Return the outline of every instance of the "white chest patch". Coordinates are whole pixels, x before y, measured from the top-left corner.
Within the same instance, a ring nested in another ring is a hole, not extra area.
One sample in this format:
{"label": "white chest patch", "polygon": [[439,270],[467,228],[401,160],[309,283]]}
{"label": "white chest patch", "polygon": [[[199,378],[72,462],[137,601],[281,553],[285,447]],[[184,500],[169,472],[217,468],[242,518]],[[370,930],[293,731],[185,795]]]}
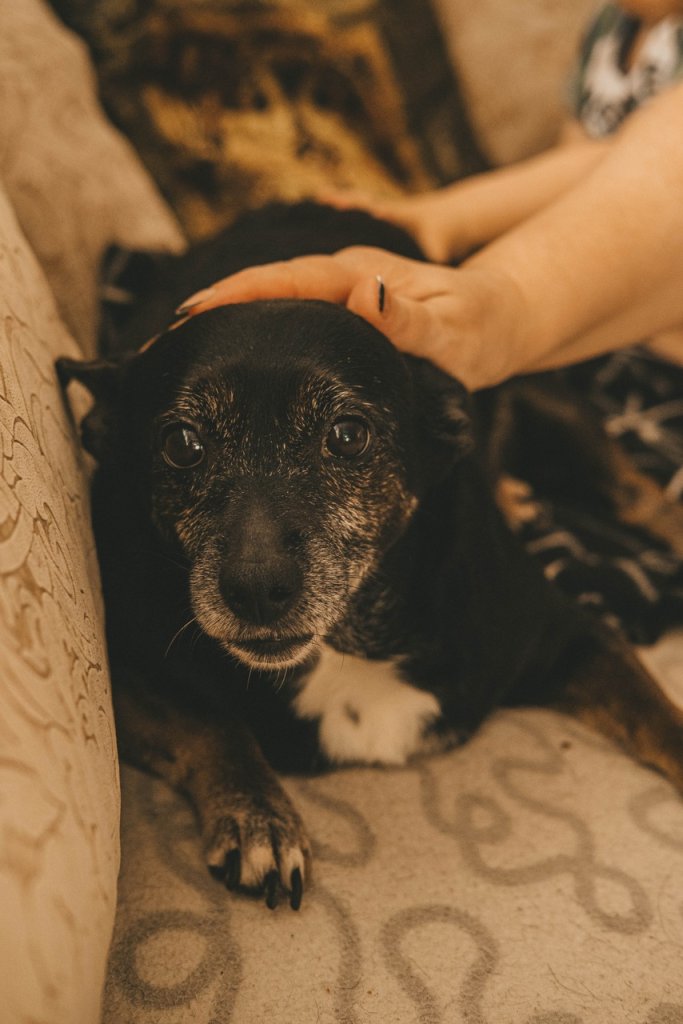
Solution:
{"label": "white chest patch", "polygon": [[441,710],[439,702],[434,695],[411,686],[398,677],[393,661],[371,661],[347,654],[342,655],[323,644],[319,663],[303,684],[292,705],[299,718],[319,719],[319,741],[326,756],[336,762],[359,762],[401,765],[413,754],[420,750],[426,726],[438,718]]}

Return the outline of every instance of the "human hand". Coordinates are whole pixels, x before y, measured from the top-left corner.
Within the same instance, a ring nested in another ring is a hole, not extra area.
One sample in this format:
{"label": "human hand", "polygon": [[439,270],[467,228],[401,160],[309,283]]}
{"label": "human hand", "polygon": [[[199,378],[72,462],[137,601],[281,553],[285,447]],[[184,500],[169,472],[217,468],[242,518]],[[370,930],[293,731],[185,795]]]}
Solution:
{"label": "human hand", "polygon": [[402,351],[428,359],[472,390],[496,384],[519,371],[524,366],[524,329],[529,319],[524,299],[513,278],[491,268],[465,267],[456,269],[418,262],[370,247],[350,247],[330,256],[307,256],[248,269],[224,279],[187,300],[177,312],[191,316],[225,304],[271,298],[320,299],[341,304],[370,322]]}
{"label": "human hand", "polygon": [[455,191],[453,185],[449,188],[425,192],[419,194],[388,198],[356,190],[339,190],[327,191],[318,195],[317,199],[322,203],[342,210],[359,209],[404,229],[413,237],[429,260],[438,263],[446,263],[462,255],[471,248],[463,225],[458,223],[456,204],[452,201]]}

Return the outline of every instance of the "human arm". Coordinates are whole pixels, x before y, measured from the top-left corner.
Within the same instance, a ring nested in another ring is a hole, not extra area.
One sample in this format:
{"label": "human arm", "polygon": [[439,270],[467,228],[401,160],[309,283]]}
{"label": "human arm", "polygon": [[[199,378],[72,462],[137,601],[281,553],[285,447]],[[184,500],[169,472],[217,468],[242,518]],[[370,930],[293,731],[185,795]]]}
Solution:
{"label": "human arm", "polygon": [[398,198],[384,198],[354,191],[324,193],[321,199],[339,208],[359,208],[404,228],[416,239],[427,256],[436,263],[449,262],[491,241],[528,218],[570,188],[602,159],[612,145],[612,139],[598,140],[589,138],[579,131],[572,134],[570,141],[519,163],[472,176],[436,190]]}
{"label": "human arm", "polygon": [[515,231],[500,238],[469,260],[467,267],[483,272],[504,267],[522,294],[522,304],[529,313],[529,329],[520,352],[520,369],[531,370],[570,364],[641,340],[661,331],[672,331],[683,324],[683,136],[675,129],[683,116],[683,84],[676,84],[630,116],[615,139],[614,145],[586,178]]}
{"label": "human arm", "polygon": [[[575,362],[683,325],[683,134],[674,128],[683,121],[683,83],[658,96],[629,118],[602,160],[570,190],[455,269],[413,262],[379,250],[351,248],[332,256],[309,257],[245,271],[216,284],[211,294],[192,306],[192,313],[229,302],[281,296],[310,297],[343,303],[378,327],[400,348],[431,360],[473,389],[491,385],[517,373]],[[382,313],[378,308],[376,274],[384,279],[388,301]]]}

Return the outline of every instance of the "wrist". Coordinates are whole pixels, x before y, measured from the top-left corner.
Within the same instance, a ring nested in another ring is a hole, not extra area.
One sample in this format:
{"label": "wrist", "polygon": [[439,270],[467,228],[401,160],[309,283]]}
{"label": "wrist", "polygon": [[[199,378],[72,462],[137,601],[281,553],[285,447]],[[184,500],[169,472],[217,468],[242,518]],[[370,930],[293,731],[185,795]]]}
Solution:
{"label": "wrist", "polygon": [[423,212],[423,222],[432,242],[431,249],[438,251],[438,262],[452,262],[465,256],[483,241],[478,237],[476,222],[476,188],[471,188],[476,179],[466,179],[430,194],[425,199],[425,206]]}
{"label": "wrist", "polygon": [[472,390],[493,386],[524,372],[534,360],[538,349],[543,347],[534,310],[518,281],[508,270],[479,264],[473,259],[465,262],[457,273],[461,275],[458,290],[466,290],[474,299],[470,315],[472,323],[471,362],[468,375]]}
{"label": "wrist", "polygon": [[458,192],[462,186],[458,184],[412,197],[407,201],[409,216],[405,218],[404,225],[411,231],[427,257],[432,262],[441,264],[450,262],[467,253],[472,247],[469,237],[469,232],[464,231],[462,208]]}
{"label": "wrist", "polygon": [[438,214],[441,218],[441,228],[448,251],[448,260],[463,258],[489,240],[481,225],[480,192],[481,176],[477,175],[458,182],[443,191],[443,205]]}

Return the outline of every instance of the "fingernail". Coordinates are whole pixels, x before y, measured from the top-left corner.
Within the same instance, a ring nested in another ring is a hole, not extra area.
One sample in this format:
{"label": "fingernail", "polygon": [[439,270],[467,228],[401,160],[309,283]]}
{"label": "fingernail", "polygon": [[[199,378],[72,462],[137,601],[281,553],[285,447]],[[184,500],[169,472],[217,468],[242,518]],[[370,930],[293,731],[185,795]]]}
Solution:
{"label": "fingernail", "polygon": [[211,287],[197,292],[185,300],[175,311],[175,315],[181,315],[187,312],[193,307],[205,301],[212,296],[215,288]]}
{"label": "fingernail", "polygon": [[383,279],[380,275],[376,275],[377,289],[377,299],[378,309],[380,313],[383,313],[385,308],[386,290]]}
{"label": "fingernail", "polygon": [[185,316],[181,316],[181,318],[169,325],[166,329],[167,331],[171,331],[176,329],[188,321],[190,317],[186,315]]}
{"label": "fingernail", "polygon": [[160,334],[156,334],[147,340],[138,350],[140,353],[145,351],[153,345],[157,340],[160,336]]}

